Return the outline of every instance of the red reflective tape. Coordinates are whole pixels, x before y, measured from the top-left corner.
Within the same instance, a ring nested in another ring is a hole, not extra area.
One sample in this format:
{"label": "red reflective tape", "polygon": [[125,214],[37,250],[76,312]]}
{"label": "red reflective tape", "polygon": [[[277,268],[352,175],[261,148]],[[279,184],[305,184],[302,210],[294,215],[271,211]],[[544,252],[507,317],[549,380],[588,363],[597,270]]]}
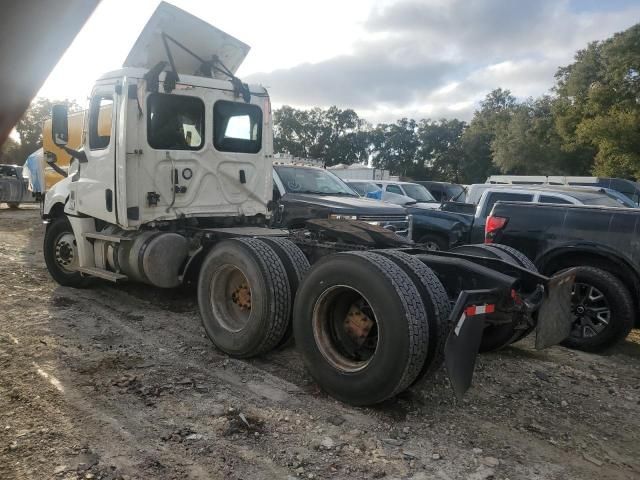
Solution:
{"label": "red reflective tape", "polygon": [[495,312],[495,304],[486,304],[484,305],[473,305],[466,308],[464,312],[467,316],[471,316],[483,314],[489,314]]}

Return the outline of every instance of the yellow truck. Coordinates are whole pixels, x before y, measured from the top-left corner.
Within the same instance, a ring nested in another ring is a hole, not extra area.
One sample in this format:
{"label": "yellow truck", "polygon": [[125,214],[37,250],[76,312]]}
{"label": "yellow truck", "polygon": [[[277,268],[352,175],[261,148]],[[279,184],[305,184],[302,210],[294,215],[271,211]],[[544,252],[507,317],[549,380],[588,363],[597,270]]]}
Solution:
{"label": "yellow truck", "polygon": [[[51,128],[52,128],[51,119],[47,119],[43,125],[43,160],[42,165],[45,191],[49,191],[50,188],[65,177],[70,165],[72,159],[71,155],[61,148],[55,145],[52,139]],[[67,147],[73,149],[79,149],[83,144],[83,130],[86,110],[68,114],[69,136]],[[111,106],[106,106],[101,109],[98,128],[100,134],[108,134],[111,128]]]}

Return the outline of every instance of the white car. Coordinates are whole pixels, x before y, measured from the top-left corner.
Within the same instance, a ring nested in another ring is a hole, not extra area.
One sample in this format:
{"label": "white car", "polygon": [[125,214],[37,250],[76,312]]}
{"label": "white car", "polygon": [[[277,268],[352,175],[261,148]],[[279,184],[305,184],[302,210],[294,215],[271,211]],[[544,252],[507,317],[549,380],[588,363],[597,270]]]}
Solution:
{"label": "white car", "polygon": [[[416,183],[396,181],[375,181],[375,183],[383,192],[381,199],[394,203],[393,198],[397,195],[410,199],[415,202],[412,206],[420,208],[433,209],[438,209],[441,205],[425,187]],[[407,203],[402,204],[407,206]]]}

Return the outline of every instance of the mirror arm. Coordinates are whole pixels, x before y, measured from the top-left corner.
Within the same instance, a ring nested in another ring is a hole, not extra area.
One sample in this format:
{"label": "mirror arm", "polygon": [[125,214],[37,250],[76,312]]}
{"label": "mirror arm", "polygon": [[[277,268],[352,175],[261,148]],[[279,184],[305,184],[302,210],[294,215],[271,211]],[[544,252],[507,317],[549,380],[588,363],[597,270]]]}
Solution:
{"label": "mirror arm", "polygon": [[76,150],[69,148],[66,146],[60,146],[62,149],[74,158],[76,158],[81,163],[85,163],[88,161],[85,152]]}

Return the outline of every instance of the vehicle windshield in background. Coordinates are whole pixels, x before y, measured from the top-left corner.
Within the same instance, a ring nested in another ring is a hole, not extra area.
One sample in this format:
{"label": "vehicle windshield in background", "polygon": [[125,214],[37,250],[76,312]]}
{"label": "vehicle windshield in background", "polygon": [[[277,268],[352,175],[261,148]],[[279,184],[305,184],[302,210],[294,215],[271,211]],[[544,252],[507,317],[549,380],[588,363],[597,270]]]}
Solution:
{"label": "vehicle windshield in background", "polygon": [[279,166],[274,167],[287,193],[303,193],[312,194],[335,195],[358,196],[357,194],[336,176],[322,169]]}
{"label": "vehicle windshield in background", "polygon": [[615,207],[628,206],[621,199],[612,197],[608,194],[604,194],[600,195],[597,195],[581,197],[580,201],[586,205],[601,206],[606,206]]}
{"label": "vehicle windshield in background", "polygon": [[412,198],[418,202],[438,202],[425,187],[421,185],[415,184],[403,184],[402,187],[408,196]]}
{"label": "vehicle windshield in background", "polygon": [[446,200],[449,201],[459,201],[459,202],[464,200],[464,196],[465,188],[460,185],[450,185],[446,187]]}
{"label": "vehicle windshield in background", "polygon": [[609,197],[613,199],[621,205],[628,208],[638,208],[638,204],[625,195],[621,193],[611,189],[607,189],[606,193]]}
{"label": "vehicle windshield in background", "polygon": [[349,182],[348,185],[359,194],[362,196],[366,196],[370,194],[376,194],[382,190],[379,187],[373,183],[365,182]]}

